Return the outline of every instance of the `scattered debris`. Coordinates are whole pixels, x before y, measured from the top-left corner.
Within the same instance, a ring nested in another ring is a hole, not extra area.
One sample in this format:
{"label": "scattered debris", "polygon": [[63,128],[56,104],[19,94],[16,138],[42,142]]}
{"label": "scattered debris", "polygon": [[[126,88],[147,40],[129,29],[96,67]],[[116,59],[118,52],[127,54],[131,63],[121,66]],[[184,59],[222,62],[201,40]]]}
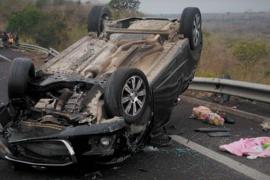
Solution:
{"label": "scattered debris", "polygon": [[190,149],[185,147],[175,147],[173,148],[163,148],[159,149],[160,154],[161,153],[168,154],[174,154],[178,157],[181,157],[185,155],[192,155],[193,153],[194,152]]}
{"label": "scattered debris", "polygon": [[142,150],[145,152],[157,152],[160,150],[156,147],[151,146],[147,146]]}
{"label": "scattered debris", "polygon": [[224,117],[225,123],[230,124],[235,124],[235,120],[230,117],[229,118],[226,114]]}
{"label": "scattered debris", "polygon": [[230,137],[231,135],[231,133],[229,132],[212,132],[207,134],[209,135],[207,136],[214,137]]}
{"label": "scattered debris", "polygon": [[263,130],[265,131],[269,131],[270,129],[270,122],[268,121],[266,121],[260,124]]}
{"label": "scattered debris", "polygon": [[178,148],[180,147],[176,148],[175,147],[176,155],[177,157],[181,157],[182,155],[187,153],[188,151],[188,149],[182,148]]}
{"label": "scattered debris", "polygon": [[199,128],[194,130],[195,132],[208,133],[208,136],[213,137],[227,137],[231,136],[230,129],[226,128]]}
{"label": "scattered debris", "polygon": [[91,180],[93,180],[102,179],[100,178],[104,175],[99,171],[97,171],[95,172],[90,173],[83,175],[86,177],[91,177]]}
{"label": "scattered debris", "polygon": [[141,168],[137,169],[141,172],[145,172],[143,173],[149,172],[145,169]]}
{"label": "scattered debris", "polygon": [[257,138],[251,138],[241,139],[238,141],[234,142],[230,144],[225,145],[221,145],[219,148],[223,151],[227,151],[237,156],[247,156],[248,159],[255,159],[258,157],[269,157],[270,155],[270,137],[259,137]]}
{"label": "scattered debris", "polygon": [[207,133],[212,132],[230,132],[230,129],[228,128],[197,128],[199,129],[195,129],[194,131],[199,132],[203,132]]}
{"label": "scattered debris", "polygon": [[157,147],[167,147],[171,146],[172,142],[172,140],[170,136],[169,137],[166,130],[163,130],[163,131],[154,136],[151,137],[150,145]]}
{"label": "scattered debris", "polygon": [[176,130],[178,129],[174,126],[176,125],[171,125],[166,128],[169,130]]}
{"label": "scattered debris", "polygon": [[223,117],[222,117],[216,113],[212,112],[208,107],[202,106],[198,106],[200,107],[194,107],[193,110],[193,115],[195,118],[204,122],[206,122],[212,125],[218,126],[222,126],[224,125],[224,121],[225,121]]}
{"label": "scattered debris", "polygon": [[117,170],[121,168],[117,166],[116,166],[111,169],[113,170]]}

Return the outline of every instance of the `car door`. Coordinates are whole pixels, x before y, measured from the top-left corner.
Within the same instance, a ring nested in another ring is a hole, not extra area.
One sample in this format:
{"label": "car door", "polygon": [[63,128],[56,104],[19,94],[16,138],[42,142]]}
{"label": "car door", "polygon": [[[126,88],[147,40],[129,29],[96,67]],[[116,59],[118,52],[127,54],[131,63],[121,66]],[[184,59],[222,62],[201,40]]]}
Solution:
{"label": "car door", "polygon": [[176,53],[172,57],[169,64],[165,67],[163,69],[160,73],[155,79],[151,85],[153,96],[153,98],[155,126],[161,126],[166,123],[169,119],[173,108],[177,103],[177,98],[186,88],[188,81],[193,78],[194,74],[194,70],[198,60],[194,58],[190,49],[189,44],[186,40],[181,46],[182,47],[177,47],[178,49]]}

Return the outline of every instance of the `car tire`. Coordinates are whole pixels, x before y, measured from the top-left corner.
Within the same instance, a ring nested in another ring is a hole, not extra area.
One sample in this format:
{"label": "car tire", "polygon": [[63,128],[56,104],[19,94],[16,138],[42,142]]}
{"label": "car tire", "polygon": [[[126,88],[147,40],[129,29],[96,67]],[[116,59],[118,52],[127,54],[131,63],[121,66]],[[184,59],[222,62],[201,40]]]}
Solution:
{"label": "car tire", "polygon": [[201,13],[199,9],[200,8],[191,7],[187,7],[189,8],[185,8],[181,16],[180,27],[180,34],[183,34],[185,38],[188,38],[190,43],[190,46],[191,50],[195,50],[200,47],[202,46],[202,22]]}
{"label": "car tire", "polygon": [[108,7],[106,6],[94,6],[90,11],[88,17],[88,32],[94,32],[98,34],[99,35],[103,32],[104,28],[104,20],[106,19],[110,19],[111,17],[111,13]]}
{"label": "car tire", "polygon": [[150,103],[150,90],[148,82],[146,77],[143,72],[137,69],[131,68],[120,68],[111,75],[107,83],[104,96],[105,106],[107,112],[110,117],[119,116],[123,117],[128,124],[138,123],[144,118]]}
{"label": "car tire", "polygon": [[26,58],[15,58],[12,62],[9,74],[8,85],[8,94],[10,99],[16,98],[20,98],[25,96],[26,94],[28,89],[28,85],[29,81],[35,77],[35,68],[33,63],[30,59]]}

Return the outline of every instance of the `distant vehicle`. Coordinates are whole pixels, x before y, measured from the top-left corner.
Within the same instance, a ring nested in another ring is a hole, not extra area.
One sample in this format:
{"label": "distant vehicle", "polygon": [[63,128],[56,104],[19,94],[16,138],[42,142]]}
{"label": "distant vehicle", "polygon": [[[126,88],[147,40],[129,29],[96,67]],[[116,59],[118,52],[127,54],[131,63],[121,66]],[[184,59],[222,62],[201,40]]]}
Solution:
{"label": "distant vehicle", "polygon": [[194,76],[196,67],[200,58],[202,47],[201,14],[199,8],[187,8],[183,11],[181,20],[175,19],[171,20],[160,18],[130,18],[111,21],[109,8],[103,6],[94,6],[89,14],[88,35],[77,42],[37,70],[30,59],[22,58],[16,58],[12,62],[8,85],[9,104],[2,108],[2,114],[1,123],[3,127],[2,144],[2,158],[17,164],[24,164],[32,166],[56,167],[72,165],[88,158],[97,163],[111,163],[118,162],[143,147],[149,138],[149,134],[153,129],[167,122],[179,95],[187,89]]}

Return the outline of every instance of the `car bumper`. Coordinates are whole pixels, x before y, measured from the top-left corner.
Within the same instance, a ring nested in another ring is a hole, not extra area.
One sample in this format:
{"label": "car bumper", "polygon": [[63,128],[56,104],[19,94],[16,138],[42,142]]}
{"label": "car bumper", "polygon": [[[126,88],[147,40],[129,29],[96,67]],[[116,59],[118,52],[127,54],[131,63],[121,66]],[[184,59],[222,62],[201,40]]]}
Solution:
{"label": "car bumper", "polygon": [[[17,163],[33,166],[55,167],[63,167],[71,165],[77,163],[77,159],[75,153],[75,152],[70,142],[66,140],[52,140],[48,141],[42,141],[45,143],[49,143],[56,142],[60,144],[64,147],[66,151],[62,156],[66,158],[62,159],[57,159],[57,156],[53,157],[46,157],[41,155],[35,154],[35,157],[33,154],[25,153],[25,155],[22,155],[22,153],[17,153],[16,156],[8,150],[8,152],[4,153],[2,156],[4,159],[12,162]],[[52,152],[55,149],[51,149]],[[21,150],[23,149],[20,146]]]}
{"label": "car bumper", "polygon": [[[16,163],[28,165],[32,166],[53,167],[63,167],[72,165],[77,163],[81,159],[88,157],[96,159],[113,156],[115,150],[114,146],[117,139],[125,126],[121,123],[112,123],[105,126],[96,126],[95,131],[90,131],[94,128],[90,126],[84,126],[73,128],[69,128],[54,135],[35,138],[21,138],[17,139],[15,138],[17,134],[13,134],[13,138],[11,139],[0,138],[0,156],[4,159]],[[108,145],[102,141],[109,139]]]}

